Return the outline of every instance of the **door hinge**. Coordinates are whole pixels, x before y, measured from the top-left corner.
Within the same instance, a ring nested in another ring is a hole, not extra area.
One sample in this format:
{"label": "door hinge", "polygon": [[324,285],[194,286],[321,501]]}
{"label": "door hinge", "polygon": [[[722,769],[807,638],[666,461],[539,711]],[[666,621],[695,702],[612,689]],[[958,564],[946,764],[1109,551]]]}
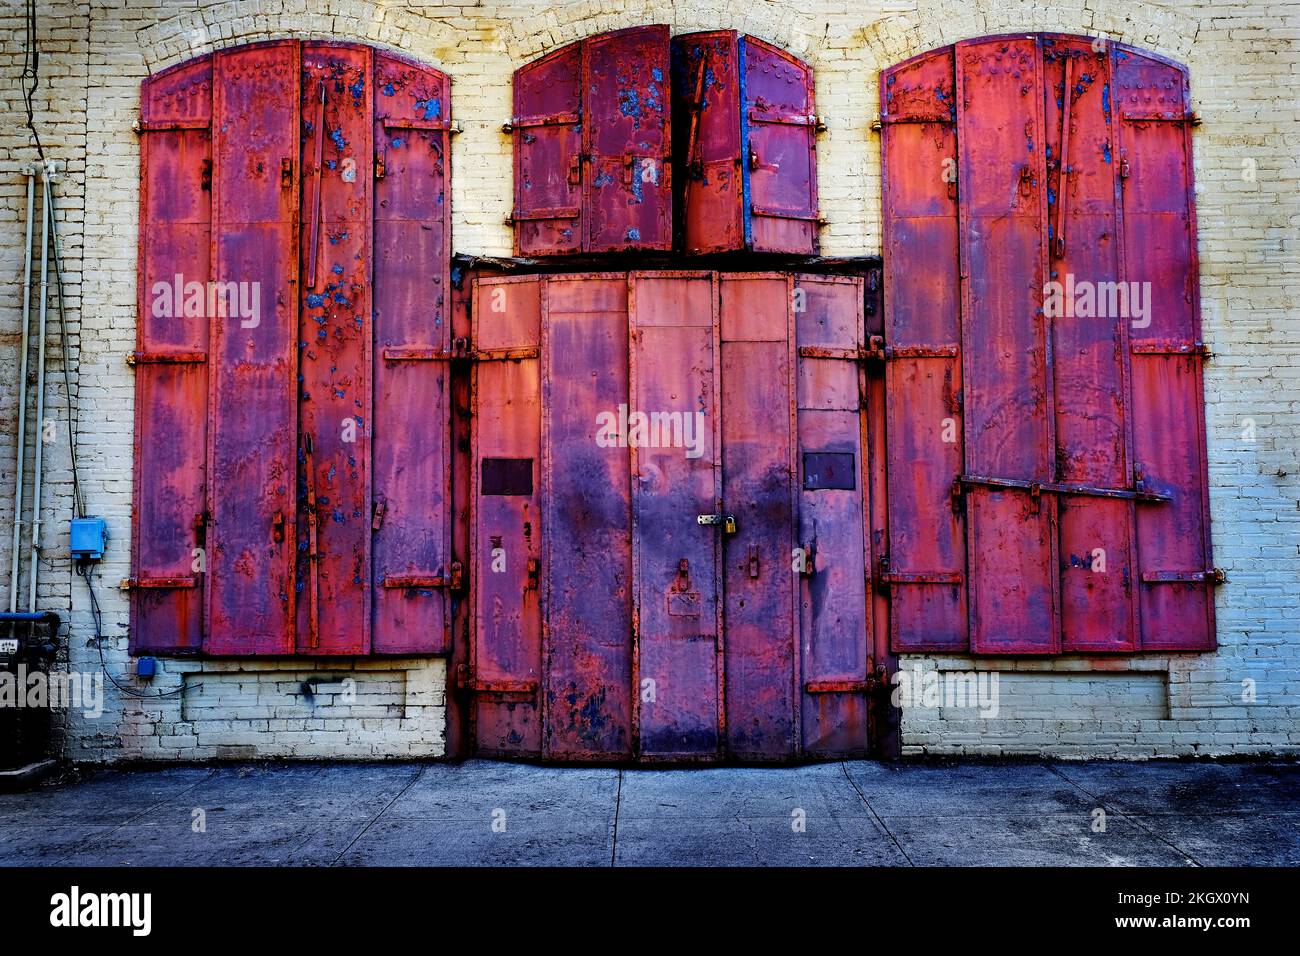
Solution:
{"label": "door hinge", "polygon": [[385,518],[387,506],[386,500],[381,498],[376,500],[373,505],[372,518],[372,530],[377,531],[381,529]]}

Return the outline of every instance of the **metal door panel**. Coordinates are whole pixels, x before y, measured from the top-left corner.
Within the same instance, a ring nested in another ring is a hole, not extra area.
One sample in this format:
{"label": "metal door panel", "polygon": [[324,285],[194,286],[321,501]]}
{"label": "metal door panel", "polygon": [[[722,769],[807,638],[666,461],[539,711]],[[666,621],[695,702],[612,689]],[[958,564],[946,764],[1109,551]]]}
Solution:
{"label": "metal door panel", "polygon": [[616,760],[632,756],[631,488],[629,451],[625,444],[597,441],[599,415],[614,416],[628,400],[628,338],[626,277],[555,277],[546,282],[543,312],[543,449],[546,535],[542,563],[546,617],[546,728],[544,752],[548,757],[571,760]]}
{"label": "metal door panel", "polygon": [[886,367],[888,546],[882,573],[890,594],[890,644],[895,651],[964,650],[968,647],[964,513],[953,503],[953,490],[963,468],[961,351],[958,237],[956,106],[953,51],[949,47],[902,63],[883,74],[881,92],[884,209],[885,335],[894,352]]}
{"label": "metal door panel", "polygon": [[573,43],[517,70],[514,79],[514,117],[512,122],[515,153],[515,252],[519,255],[541,255],[580,251],[582,247],[582,171],[581,164],[583,119],[581,75],[582,43]]}
{"label": "metal door panel", "polygon": [[[1045,142],[1048,170],[1047,229],[1052,278],[1068,290],[1089,282],[1094,288],[1119,281],[1116,205],[1115,136],[1110,105],[1109,58],[1082,38],[1046,37],[1042,40]],[[1058,481],[1109,488],[1127,488],[1130,483],[1123,358],[1127,339],[1127,320],[1120,316],[1074,315],[1074,309],[1051,319],[1055,400],[1056,464]],[[1123,651],[1136,649],[1130,501],[1067,495],[1057,500],[1060,540],[1062,649],[1069,651]]]}
{"label": "metal door panel", "polygon": [[740,68],[743,78],[741,128],[746,155],[742,166],[746,188],[746,243],[755,251],[814,254],[818,251],[817,219],[818,213],[815,136],[816,123],[812,73],[809,67],[784,51],[746,35],[740,42]]}
{"label": "metal door panel", "polygon": [[1207,650],[1215,648],[1214,599],[1209,578],[1212,566],[1208,505],[1208,472],[1204,407],[1198,270],[1190,136],[1190,97],[1184,68],[1129,48],[1117,47],[1112,51],[1116,109],[1119,114],[1125,280],[1147,284],[1147,312],[1130,326],[1134,471],[1143,488],[1172,496],[1168,503],[1139,503],[1136,508],[1142,649]]}
{"label": "metal door panel", "polygon": [[795,559],[803,565],[799,577],[801,652],[800,678],[802,752],[823,756],[864,755],[867,749],[868,685],[871,670],[872,622],[870,617],[869,552],[866,530],[868,492],[864,453],[865,424],[861,409],[858,363],[852,359],[811,356],[804,349],[839,349],[851,354],[863,345],[863,287],[860,280],[799,275],[791,284],[804,295],[795,298],[794,325],[800,366],[839,366],[852,372],[856,388],[837,402],[808,405],[800,398],[797,416],[797,460],[798,518]]}
{"label": "metal door panel", "polygon": [[712,276],[635,275],[630,279],[631,407],[644,411],[704,415],[699,458],[688,458],[682,447],[637,447],[632,449],[634,610],[637,643],[635,671],[637,737],[642,758],[711,759],[718,754],[722,735],[718,565],[720,528],[700,525],[696,516],[722,512],[717,436],[716,298]]}
{"label": "metal door panel", "polygon": [[211,57],[206,57],[151,77],[141,88],[141,212],[136,353],[135,454],[132,519],[131,651],[136,652],[198,652],[202,645],[202,574],[196,572],[196,552],[204,543],[208,322],[203,310],[188,316],[186,284],[198,282],[203,289],[210,277]]}
{"label": "metal door panel", "polygon": [[[540,565],[544,530],[541,509],[542,491],[538,466],[541,456],[540,363],[537,358],[477,362],[472,373],[474,521],[473,547],[474,603],[472,683],[476,737],[480,753],[508,756],[540,755],[542,748],[542,623]],[[539,347],[542,279],[478,279],[472,311],[473,339],[478,349]],[[484,493],[484,464],[494,458],[529,461],[527,487],[512,493]]]}
{"label": "metal door panel", "polygon": [[209,409],[209,537],[205,651],[216,654],[290,653],[294,647],[294,595],[293,580],[296,407],[294,333],[297,327],[298,101],[299,48],[296,42],[274,42],[215,54],[213,129],[239,128],[241,136],[217,136],[214,145],[213,194],[213,279],[218,283],[235,283],[258,305],[258,315],[220,315],[213,317]]}
{"label": "metal door panel", "polygon": [[672,244],[672,203],[670,151],[670,58],[668,26],[656,25],[617,31],[584,40],[582,78],[585,117],[584,150],[590,161],[584,176],[584,252],[600,252],[645,249],[669,250]]}
{"label": "metal door panel", "polygon": [[726,719],[728,753],[742,760],[789,759],[796,751],[796,581],[791,568],[794,517],[793,374],[790,351],[789,279],[785,276],[720,276],[722,452],[723,502],[736,521],[737,531],[723,540]]}
{"label": "metal door panel", "polygon": [[[1039,53],[1034,39],[1008,37],[956,44],[960,147],[959,186],[963,275],[967,275],[962,312],[965,469],[970,475],[1051,481],[1054,476],[1051,352],[1040,307],[1045,271],[1043,131]],[[1050,653],[1059,649],[1054,495],[1035,499],[1030,493],[973,487],[968,492],[971,645],[976,652]]]}
{"label": "metal door panel", "polygon": [[371,362],[370,290],[371,176],[366,175],[372,152],[371,54],[366,48],[311,44],[303,47],[301,97],[303,186],[301,190],[298,437],[297,618],[297,650],[305,654],[361,654],[370,649],[370,573],[371,513],[368,480]]}
{"label": "metal door panel", "polygon": [[[449,312],[449,81],[446,75],[389,54],[374,54],[373,111],[376,157],[383,162],[376,170],[373,207],[373,410],[371,430],[371,505],[366,520],[372,530],[372,651],[386,654],[444,652],[449,645],[448,587],[456,578],[450,538],[450,407],[446,353],[451,343]],[[422,582],[424,586],[401,586],[403,582]]]}
{"label": "metal door panel", "polygon": [[738,36],[734,30],[681,35],[673,39],[675,99],[673,138],[677,160],[680,221],[677,225],[687,254],[700,254],[735,250],[745,247],[743,179],[741,173],[740,98]]}

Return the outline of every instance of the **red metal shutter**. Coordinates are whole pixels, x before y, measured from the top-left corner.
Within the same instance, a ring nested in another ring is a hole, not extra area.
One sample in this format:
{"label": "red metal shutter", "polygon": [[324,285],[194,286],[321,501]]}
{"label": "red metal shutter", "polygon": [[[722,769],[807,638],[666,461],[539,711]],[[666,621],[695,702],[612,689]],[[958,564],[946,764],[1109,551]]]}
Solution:
{"label": "red metal shutter", "polygon": [[1131,321],[1132,429],[1135,480],[1142,489],[1171,496],[1169,502],[1136,504],[1141,649],[1208,650],[1215,647],[1204,403],[1198,269],[1190,133],[1190,99],[1186,69],[1155,56],[1118,46],[1112,52],[1114,110],[1118,112],[1123,259],[1121,279],[1146,289],[1146,314]]}
{"label": "red metal shutter", "polygon": [[204,533],[208,323],[203,306],[211,270],[211,57],[205,57],[155,75],[144,82],[141,97],[141,199],[136,353],[135,454],[130,642],[132,652],[197,652],[202,646],[202,581]]}
{"label": "red metal shutter", "polygon": [[205,650],[214,654],[291,653],[294,649],[294,577],[296,438],[297,222],[299,210],[299,43],[278,41],[218,52],[214,60],[213,279],[234,291],[241,308],[224,310],[212,319],[209,419],[209,536]]}
{"label": "red metal shutter", "polygon": [[309,654],[359,654],[369,650],[370,544],[368,424],[370,420],[370,177],[372,119],[371,54],[365,47],[313,43],[303,47],[301,92],[303,185],[301,191],[300,254],[298,505],[296,588],[297,594],[297,650]]}
{"label": "red metal shutter", "polygon": [[374,54],[374,130],[376,162],[373,214],[374,392],[372,455],[373,504],[365,522],[373,529],[373,627],[371,647],[375,653],[442,653],[448,648],[450,612],[447,590],[459,584],[460,567],[452,561],[450,530],[450,420],[448,351],[450,347],[450,101],[448,76],[389,54]]}
{"label": "red metal shutter", "polygon": [[955,46],[958,109],[960,239],[963,282],[962,315],[965,463],[967,480],[969,595],[972,650],[981,653],[1049,653],[1059,650],[1056,559],[1056,497],[1017,487],[987,483],[982,479],[1039,482],[1055,480],[1053,400],[1049,345],[1042,308],[1046,256],[1043,115],[1038,48],[1034,38],[1008,37],[959,43]]}
{"label": "red metal shutter", "polygon": [[882,145],[884,160],[884,257],[885,333],[892,352],[886,367],[888,547],[880,574],[890,593],[891,646],[896,652],[967,649],[965,522],[955,492],[962,469],[962,383],[958,241],[956,101],[952,47],[906,61],[883,74],[881,86]]}
{"label": "red metal shutter", "polygon": [[[1136,649],[1132,501],[1107,493],[1125,494],[1131,483],[1124,353],[1129,320],[1115,315],[1053,315],[1046,316],[1051,330],[1057,481],[1077,491],[1055,494],[1058,502],[1062,649],[1068,651],[1124,651]],[[1046,36],[1042,40],[1048,203],[1046,230],[1049,237],[1049,277],[1063,292],[1085,282],[1101,287],[1120,280],[1114,151],[1115,133],[1110,101],[1111,82],[1108,56],[1085,37]]]}
{"label": "red metal shutter", "polygon": [[670,250],[672,245],[672,200],[670,152],[670,55],[668,26],[656,25],[616,31],[583,41],[582,84],[584,101],[583,150],[588,162],[583,177],[584,251]]}
{"label": "red metal shutter", "polygon": [[742,81],[741,141],[745,150],[742,166],[745,185],[745,246],[753,251],[810,254],[818,252],[818,214],[815,135],[817,125],[812,69],[789,54],[762,41],[746,36],[741,39],[739,56]]}
{"label": "red metal shutter", "polygon": [[517,255],[543,255],[581,251],[583,242],[581,153],[583,148],[582,71],[582,43],[573,43],[517,70],[514,79],[513,129],[515,173],[514,201],[515,251]]}
{"label": "red metal shutter", "polygon": [[677,167],[678,223],[684,250],[690,254],[704,254],[745,248],[744,184],[741,169],[739,50],[736,31],[718,31],[680,36],[673,39],[674,102],[673,133]]}

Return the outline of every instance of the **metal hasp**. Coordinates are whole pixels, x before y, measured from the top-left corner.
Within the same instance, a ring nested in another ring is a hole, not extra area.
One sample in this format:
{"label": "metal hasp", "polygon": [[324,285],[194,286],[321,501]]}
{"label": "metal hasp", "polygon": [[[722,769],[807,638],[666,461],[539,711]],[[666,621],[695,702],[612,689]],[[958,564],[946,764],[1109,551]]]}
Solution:
{"label": "metal hasp", "polygon": [[760,40],[728,30],[680,35],[673,39],[673,127],[678,244],[689,255],[743,250],[808,255],[818,253],[819,218],[816,173],[816,132],[825,128],[816,114],[812,68],[790,54]]}
{"label": "metal hasp", "polygon": [[[135,474],[131,578],[131,646],[133,653],[282,654],[433,653],[446,647],[450,616],[447,592],[422,586],[384,588],[392,577],[438,578],[450,576],[448,362],[436,359],[449,350],[449,83],[445,74],[361,45],[289,41],[233,47],[155,74],[141,91],[141,214],[137,345],[129,361],[136,371]],[[376,361],[375,350],[432,354],[435,361]]]}
{"label": "metal hasp", "polygon": [[656,24],[592,36],[562,48],[520,68],[514,76],[513,118],[507,129],[514,139],[514,208],[510,220],[515,228],[515,253],[521,255],[667,250],[672,246],[672,186],[670,128],[669,27]]}
{"label": "metal hasp", "polygon": [[[874,633],[881,624],[871,599],[867,414],[860,363],[838,357],[864,347],[864,281],[855,277],[665,270],[652,272],[485,276],[473,279],[472,336],[475,349],[518,356],[473,364],[470,408],[472,500],[470,663],[457,679],[470,696],[472,734],[479,754],[573,761],[699,762],[729,758],[760,761],[866,753]],[[853,461],[854,481],[807,482],[802,463],[829,454]],[[802,357],[802,345],[834,351],[837,357]]]}
{"label": "metal hasp", "polygon": [[1213,649],[1214,631],[1205,430],[1187,75],[1179,65],[1122,44],[1051,33],[968,40],[907,60],[882,74],[880,123],[884,168],[889,546],[880,581],[890,587],[892,646],[896,652],[963,651],[991,654]]}

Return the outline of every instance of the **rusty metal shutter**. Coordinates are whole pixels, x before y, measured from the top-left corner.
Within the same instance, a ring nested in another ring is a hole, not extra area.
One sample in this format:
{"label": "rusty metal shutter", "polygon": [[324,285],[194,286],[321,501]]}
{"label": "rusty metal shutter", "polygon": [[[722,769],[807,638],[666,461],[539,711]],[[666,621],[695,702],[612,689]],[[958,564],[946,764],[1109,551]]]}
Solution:
{"label": "rusty metal shutter", "polygon": [[1133,476],[1140,489],[1169,496],[1169,503],[1138,503],[1136,509],[1141,645],[1144,649],[1207,650],[1215,648],[1213,583],[1222,577],[1211,566],[1207,451],[1201,362],[1207,353],[1202,343],[1190,127],[1193,123],[1186,68],[1141,51],[1116,47],[1112,52],[1114,108],[1118,113],[1124,271],[1126,282],[1150,282],[1145,321],[1133,322],[1131,334]]}
{"label": "rusty metal shutter", "polygon": [[289,653],[294,650],[294,580],[297,405],[296,401],[299,177],[299,44],[290,40],[220,51],[214,59],[213,280],[246,293],[246,301],[258,308],[213,317],[209,409],[209,541],[204,650],[212,654]]}
{"label": "rusty metal shutter", "polygon": [[965,580],[965,524],[958,481],[962,471],[962,381],[958,241],[956,98],[951,47],[915,58],[885,73],[881,87],[885,228],[884,255],[885,334],[892,356],[886,365],[888,548],[879,568],[879,580],[889,588],[891,645],[895,651],[960,650],[969,646]]}
{"label": "rusty metal shutter", "polygon": [[670,157],[669,30],[665,25],[632,28],[594,36],[555,51],[515,72],[513,132],[515,160],[515,252],[522,255],[671,249],[672,239],[672,197]]}
{"label": "rusty metal shutter", "polygon": [[132,359],[136,372],[135,431],[135,482],[133,486],[130,643],[137,652],[197,652],[202,647],[202,599],[205,493],[208,324],[203,314],[185,314],[197,287],[204,302],[211,269],[211,56],[159,73],[143,83],[141,97],[141,223],[139,250],[137,343]]}
{"label": "rusty metal shutter", "polygon": [[[449,84],[446,75],[360,45],[279,41],[229,49],[146,81],[142,95],[142,210],[137,400],[133,650],[202,650],[213,655],[435,653],[447,648],[447,593],[461,576],[450,554],[448,373],[452,354],[447,317]],[[177,276],[190,281],[218,306],[187,322],[161,318],[153,311],[154,285]]]}
{"label": "rusty metal shutter", "polygon": [[728,30],[681,35],[673,40],[675,97],[674,134],[677,140],[679,227],[683,249],[691,254],[743,250],[805,254],[818,252],[818,212],[815,139],[817,125],[811,69],[793,56],[759,40]]}
{"label": "rusty metal shutter", "polygon": [[521,255],[543,255],[582,251],[583,246],[582,193],[583,112],[582,107],[582,43],[574,43],[520,68],[515,74],[512,129],[515,168],[514,201],[515,253]]}
{"label": "rusty metal shutter", "polygon": [[450,80],[445,74],[388,54],[374,54],[374,129],[379,171],[374,195],[373,282],[374,322],[373,503],[365,521],[373,530],[373,652],[378,653],[443,653],[449,647],[450,593],[459,587],[462,570],[451,554],[450,481],[450,149]]}
{"label": "rusty metal shutter", "polygon": [[[983,38],[959,43],[887,70],[882,79],[890,407],[889,480],[893,646],[896,651],[967,648],[959,611],[961,570],[949,544],[965,535],[970,650],[982,654],[1213,648],[1204,422],[1186,76],[1182,68],[1123,46],[1058,35]],[[943,367],[941,384],[912,351],[919,340],[927,352],[961,353],[961,366]],[[927,441],[936,421],[960,422],[962,444]],[[931,328],[951,316],[959,288],[961,328],[935,338]],[[932,175],[960,146],[956,177]],[[1085,283],[1095,299],[1087,314],[1074,308]],[[951,476],[951,509],[942,510],[938,488]],[[1147,282],[1146,321],[1135,312]],[[1101,311],[1103,295],[1123,308]]]}

